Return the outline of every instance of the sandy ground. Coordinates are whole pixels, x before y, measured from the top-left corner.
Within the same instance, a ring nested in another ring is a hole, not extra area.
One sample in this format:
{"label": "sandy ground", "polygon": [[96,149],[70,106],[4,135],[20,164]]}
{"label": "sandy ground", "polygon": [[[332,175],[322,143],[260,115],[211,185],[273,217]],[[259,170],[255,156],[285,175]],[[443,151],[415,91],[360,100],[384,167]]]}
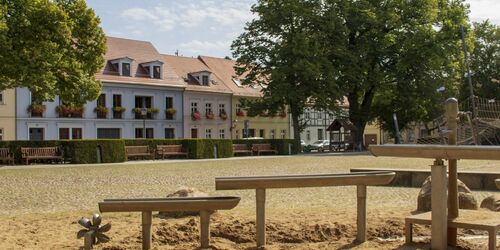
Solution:
{"label": "sandy ground", "polygon": [[[140,163],[92,166],[16,168],[0,168],[0,249],[77,249],[84,241],[76,239],[76,232],[81,228],[76,222],[81,216],[90,217],[92,213],[98,212],[97,203],[105,198],[162,197],[181,186],[195,187],[212,195],[235,195],[243,197],[240,204],[232,211],[221,211],[212,216],[211,225],[212,246],[216,249],[250,249],[254,248],[255,194],[250,191],[214,191],[214,176],[268,175],[310,173],[340,173],[356,167],[413,168],[427,169],[430,161],[417,159],[377,158],[369,156],[331,156],[308,156],[208,161],[193,161]],[[403,238],[404,218],[415,209],[418,189],[395,187],[368,187],[368,207],[369,241],[357,246],[355,242],[356,198],[354,186],[319,188],[269,190],[267,196],[267,249],[429,249],[428,228],[416,227],[416,234],[422,243],[418,244],[404,245]],[[155,216],[153,220],[153,246],[157,249],[195,249],[198,244],[198,217],[171,219]],[[101,245],[96,249],[140,249],[140,213],[104,213],[104,223],[112,221],[113,227],[109,233],[112,242]],[[480,232],[461,231],[461,235],[467,238],[459,242],[463,249],[485,249],[487,240]],[[476,170],[499,171],[500,165],[492,161],[459,161],[459,170]],[[473,192],[479,201],[496,192],[480,192]],[[477,240],[469,239],[474,234],[480,234]]]}

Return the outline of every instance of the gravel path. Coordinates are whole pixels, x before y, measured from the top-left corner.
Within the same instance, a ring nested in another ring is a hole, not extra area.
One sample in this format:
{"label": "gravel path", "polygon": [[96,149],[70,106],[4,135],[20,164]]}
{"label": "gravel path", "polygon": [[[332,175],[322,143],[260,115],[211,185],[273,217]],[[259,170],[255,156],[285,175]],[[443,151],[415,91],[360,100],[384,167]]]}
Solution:
{"label": "gravel path", "polygon": [[[214,177],[221,176],[268,175],[289,174],[328,173],[349,172],[350,168],[370,167],[387,168],[411,168],[428,169],[432,161],[423,159],[410,159],[375,157],[364,155],[330,155],[309,155],[286,157],[274,157],[226,159],[222,160],[143,162],[121,164],[77,166],[67,165],[60,167],[37,166],[31,167],[0,168],[0,215],[15,214],[76,211],[87,210],[97,211],[97,203],[105,198],[134,197],[163,197],[181,186],[195,187],[212,195],[237,195],[243,197],[238,209],[247,210],[254,208],[254,193],[250,191],[214,191]],[[327,188],[313,188],[272,190],[268,192],[267,205],[271,210],[284,208],[291,209],[301,209],[316,208],[321,209],[356,208],[355,187],[329,187]],[[369,187],[368,192],[369,207],[411,209],[416,207],[417,188],[385,187]],[[489,161],[474,161],[464,160],[459,162],[459,170],[500,171],[499,162]],[[474,192],[479,200],[492,192]]]}

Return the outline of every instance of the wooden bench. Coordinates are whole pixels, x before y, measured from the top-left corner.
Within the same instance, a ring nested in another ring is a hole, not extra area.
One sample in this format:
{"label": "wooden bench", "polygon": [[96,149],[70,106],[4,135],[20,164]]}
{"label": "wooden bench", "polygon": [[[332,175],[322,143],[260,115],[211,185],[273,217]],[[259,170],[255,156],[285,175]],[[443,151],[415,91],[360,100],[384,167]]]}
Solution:
{"label": "wooden bench", "polygon": [[144,156],[154,159],[154,152],[151,152],[150,148],[149,150],[149,146],[125,146],[126,153],[127,159],[127,161],[129,157],[140,157]]}
{"label": "wooden bench", "polygon": [[238,177],[217,177],[215,181],[216,183],[216,190],[256,189],[256,202],[257,212],[256,216],[257,248],[265,246],[265,211],[266,189],[281,188],[323,187],[330,186],[342,186],[353,185],[357,186],[357,229],[357,240],[361,242],[366,241],[366,186],[371,185],[384,185],[390,183],[395,176],[395,172],[383,172],[381,171],[377,172],[334,174],[302,175],[272,176]]}
{"label": "wooden bench", "polygon": [[142,212],[142,249],[150,249],[152,240],[151,234],[152,214],[153,211],[176,212],[183,211],[200,211],[200,241],[202,249],[209,247],[210,233],[209,227],[210,215],[214,210],[228,210],[233,208],[240,202],[240,197],[226,196],[220,197],[200,197],[178,198],[163,198],[115,199],[107,199],[99,203],[99,208],[100,212]]}
{"label": "wooden bench", "polygon": [[165,157],[172,156],[184,156],[186,159],[188,156],[188,152],[183,152],[182,145],[157,145],[156,148],[156,153],[159,158],[161,156],[162,159],[165,159]]}
{"label": "wooden bench", "polygon": [[272,148],[271,144],[253,144],[252,147],[252,151],[257,153],[257,155],[260,155],[262,153],[271,153],[278,154],[278,151]]}
{"label": "wooden bench", "polygon": [[14,157],[12,153],[11,153],[9,148],[0,148],[0,162],[7,162],[9,164],[14,165]]}
{"label": "wooden bench", "polygon": [[247,145],[245,144],[233,144],[233,155],[240,154],[245,154],[252,155],[252,150],[249,150]]}
{"label": "wooden bench", "polygon": [[58,147],[41,147],[35,148],[21,147],[21,158],[25,160],[26,165],[28,165],[30,160],[56,160],[62,163],[64,159],[63,153],[61,149]]}
{"label": "wooden bench", "polygon": [[[496,250],[496,233],[500,231],[500,214],[496,212],[477,210],[479,211],[471,210],[460,210],[460,217],[448,221],[448,227],[455,228],[459,228],[488,231],[488,250]],[[432,225],[431,212],[427,212],[425,213],[419,214],[408,217],[405,218],[405,239],[406,243],[411,243],[413,239],[413,224]]]}

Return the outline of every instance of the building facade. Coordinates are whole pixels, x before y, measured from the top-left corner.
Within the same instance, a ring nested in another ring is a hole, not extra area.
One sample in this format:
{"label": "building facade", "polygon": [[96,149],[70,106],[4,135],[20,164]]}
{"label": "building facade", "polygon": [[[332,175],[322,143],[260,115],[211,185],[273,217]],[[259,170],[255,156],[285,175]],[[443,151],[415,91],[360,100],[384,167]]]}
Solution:
{"label": "building facade", "polygon": [[236,76],[236,72],[234,71],[235,61],[229,59],[204,56],[198,57],[222,82],[226,86],[230,89],[233,95],[231,101],[231,138],[237,139],[246,138],[259,137],[267,139],[277,139],[281,138],[285,139],[290,138],[289,121],[287,112],[276,114],[259,115],[251,118],[244,109],[241,104],[241,99],[253,99],[262,97],[262,86],[259,85],[249,86],[242,85],[240,80]]}
{"label": "building facade", "polygon": [[161,56],[156,50],[151,43],[147,42],[108,37],[107,44],[106,62],[103,68],[95,77],[103,83],[101,94],[97,100],[88,102],[82,107],[73,107],[56,96],[54,101],[38,104],[32,103],[32,97],[28,89],[19,88],[16,93],[16,102],[17,140],[87,139],[106,138],[183,138],[183,93],[185,86],[182,80],[175,74],[170,66],[161,60]]}
{"label": "building facade", "polygon": [[175,72],[183,79],[186,86],[183,96],[183,106],[184,138],[201,138],[224,139],[230,139],[231,121],[231,99],[232,93],[230,89],[225,86],[220,78],[216,75],[204,64],[197,58],[193,58],[180,56],[164,55],[163,57],[164,61],[172,65]]}
{"label": "building facade", "polygon": [[6,90],[0,91],[0,140],[16,140],[16,118],[15,120],[16,114],[16,89],[8,89]]}

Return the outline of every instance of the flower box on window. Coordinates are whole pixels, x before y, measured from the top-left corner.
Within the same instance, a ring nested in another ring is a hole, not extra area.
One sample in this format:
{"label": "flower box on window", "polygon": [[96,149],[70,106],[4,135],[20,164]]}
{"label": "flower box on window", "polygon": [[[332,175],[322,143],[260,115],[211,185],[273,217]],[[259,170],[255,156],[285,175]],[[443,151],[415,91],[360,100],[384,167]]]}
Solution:
{"label": "flower box on window", "polygon": [[238,117],[242,117],[246,115],[245,114],[243,111],[240,111],[236,112],[236,114]]}
{"label": "flower box on window", "polygon": [[107,113],[108,115],[109,109],[107,107],[101,106],[97,106],[94,110],[94,111],[97,115],[97,118],[102,119],[108,118],[107,117]]}
{"label": "flower box on window", "polygon": [[193,121],[199,120],[201,119],[201,115],[200,112],[196,111],[195,113],[194,111],[191,115]]}
{"label": "flower box on window", "polygon": [[227,120],[228,117],[226,112],[221,112],[220,115],[219,115],[222,120]]}
{"label": "flower box on window", "polygon": [[206,114],[206,118],[209,119],[214,119],[214,115],[213,112],[207,112]]}
{"label": "flower box on window", "polygon": [[169,108],[165,110],[166,113],[171,115],[175,115],[177,111],[176,110],[175,108]]}
{"label": "flower box on window", "polygon": [[42,117],[44,112],[46,108],[45,105],[39,104],[32,104],[28,107],[27,111],[32,114],[30,115],[33,117]]}

